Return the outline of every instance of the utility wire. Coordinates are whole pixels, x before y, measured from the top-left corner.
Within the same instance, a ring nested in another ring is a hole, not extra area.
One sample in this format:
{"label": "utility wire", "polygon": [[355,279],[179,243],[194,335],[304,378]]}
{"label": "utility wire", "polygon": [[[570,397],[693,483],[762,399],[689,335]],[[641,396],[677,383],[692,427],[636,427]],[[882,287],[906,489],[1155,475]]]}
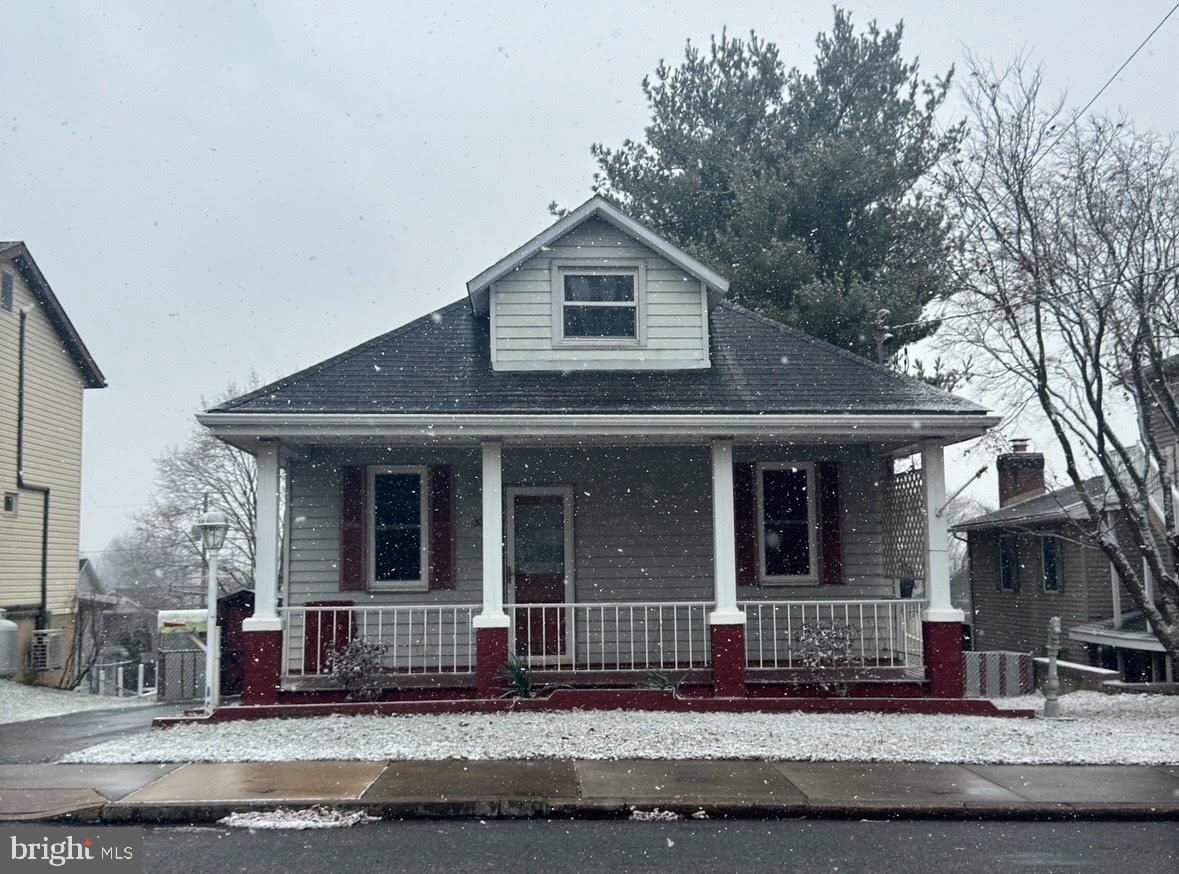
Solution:
{"label": "utility wire", "polygon": [[[1167,22],[1179,9],[1177,1],[1154,27],[1079,111],[1045,150],[1031,164],[1029,171],[1050,154],[1076,124]],[[905,328],[924,326],[937,322],[997,312],[1009,309],[1009,305],[945,316],[938,318],[923,319],[896,325],[888,325],[885,329],[891,331]],[[1117,284],[1119,282],[1109,282],[1081,288],[1055,296],[1056,299]],[[1136,278],[1141,278],[1174,269],[1176,264],[1166,268],[1141,274]],[[1008,192],[1000,202],[1010,196]],[[1041,300],[1050,300],[1055,298],[1041,298]]]}
{"label": "utility wire", "polygon": [[1036,301],[1047,301],[1058,300],[1088,291],[1092,291],[1171,271],[1179,268],[1179,264],[1173,264],[1162,268],[1137,274],[1135,276],[1082,287],[1054,295],[1043,295],[1030,298],[1024,301],[960,313],[956,313],[889,326],[889,330],[895,330],[928,325],[934,323],[1004,311]]}

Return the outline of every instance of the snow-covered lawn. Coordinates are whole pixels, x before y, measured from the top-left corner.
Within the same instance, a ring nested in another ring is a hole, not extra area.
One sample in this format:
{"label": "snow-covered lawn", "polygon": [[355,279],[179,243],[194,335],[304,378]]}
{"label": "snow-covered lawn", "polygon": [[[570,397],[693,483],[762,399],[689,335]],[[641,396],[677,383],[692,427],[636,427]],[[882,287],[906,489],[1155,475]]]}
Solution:
{"label": "snow-covered lawn", "polygon": [[[248,721],[158,729],[70,754],[64,761],[101,763],[206,761],[409,760],[551,758],[757,759],[993,763],[1179,764],[1179,696],[1107,695],[1079,692],[1061,699],[1066,719],[1056,721],[958,716],[794,714],[699,714],[598,711],[480,715],[346,716]],[[1037,696],[1003,702],[1009,706],[1040,706]]]}
{"label": "snow-covered lawn", "polygon": [[106,709],[155,703],[151,700],[92,695],[81,691],[71,691],[21,684],[8,680],[0,680],[0,724],[22,722],[89,710]]}

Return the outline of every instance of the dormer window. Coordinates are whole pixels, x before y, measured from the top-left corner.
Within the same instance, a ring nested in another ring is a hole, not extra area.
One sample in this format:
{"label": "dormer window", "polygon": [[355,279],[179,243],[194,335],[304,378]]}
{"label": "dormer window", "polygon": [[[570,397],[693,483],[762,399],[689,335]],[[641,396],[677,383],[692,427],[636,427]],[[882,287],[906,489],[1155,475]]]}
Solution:
{"label": "dormer window", "polygon": [[624,266],[584,266],[568,265],[555,265],[554,288],[554,338],[558,344],[624,346],[640,345],[643,338],[643,323],[644,271],[642,265]]}

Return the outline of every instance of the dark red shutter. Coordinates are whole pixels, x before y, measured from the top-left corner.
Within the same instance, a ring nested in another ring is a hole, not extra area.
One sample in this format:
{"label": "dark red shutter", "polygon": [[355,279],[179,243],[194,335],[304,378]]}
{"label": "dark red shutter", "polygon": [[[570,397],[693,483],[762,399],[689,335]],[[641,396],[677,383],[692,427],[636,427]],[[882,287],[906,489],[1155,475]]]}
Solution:
{"label": "dark red shutter", "polygon": [[759,581],[757,546],[757,535],[755,465],[751,463],[737,463],[733,465],[735,539],[737,574],[737,584],[742,585],[757,585]]}
{"label": "dark red shutter", "polygon": [[820,540],[820,581],[824,584],[840,584],[844,582],[840,503],[840,490],[837,464],[831,460],[818,463],[818,484]]}
{"label": "dark red shutter", "polygon": [[429,586],[430,590],[443,589],[455,588],[455,552],[453,491],[453,468],[449,465],[438,465],[429,467],[429,555],[430,565]]}
{"label": "dark red shutter", "polygon": [[339,507],[340,529],[340,574],[339,591],[364,591],[367,587],[367,534],[366,527],[367,505],[367,491],[366,472],[364,466],[345,466],[340,468],[340,496]]}

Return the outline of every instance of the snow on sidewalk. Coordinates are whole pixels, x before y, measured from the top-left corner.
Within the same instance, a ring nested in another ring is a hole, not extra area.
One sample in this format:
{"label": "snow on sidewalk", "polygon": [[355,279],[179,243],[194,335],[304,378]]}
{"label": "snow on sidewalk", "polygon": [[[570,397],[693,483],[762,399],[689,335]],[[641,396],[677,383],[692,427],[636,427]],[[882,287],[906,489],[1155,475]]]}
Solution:
{"label": "snow on sidewalk", "polygon": [[20,684],[9,680],[0,680],[0,724],[9,724],[63,715],[83,711],[115,708],[155,703],[149,700],[93,695],[83,692]]}
{"label": "snow on sidewalk", "polygon": [[[161,729],[102,744],[68,755],[63,761],[83,763],[363,760],[521,759],[546,758],[760,759],[976,763],[1179,764],[1179,697],[1135,695],[1112,696],[1080,692],[1062,698],[1064,720],[873,714],[701,714],[598,711],[506,713],[477,715],[345,716],[247,721]],[[1005,701],[1014,706],[1039,706],[1038,697]]]}

